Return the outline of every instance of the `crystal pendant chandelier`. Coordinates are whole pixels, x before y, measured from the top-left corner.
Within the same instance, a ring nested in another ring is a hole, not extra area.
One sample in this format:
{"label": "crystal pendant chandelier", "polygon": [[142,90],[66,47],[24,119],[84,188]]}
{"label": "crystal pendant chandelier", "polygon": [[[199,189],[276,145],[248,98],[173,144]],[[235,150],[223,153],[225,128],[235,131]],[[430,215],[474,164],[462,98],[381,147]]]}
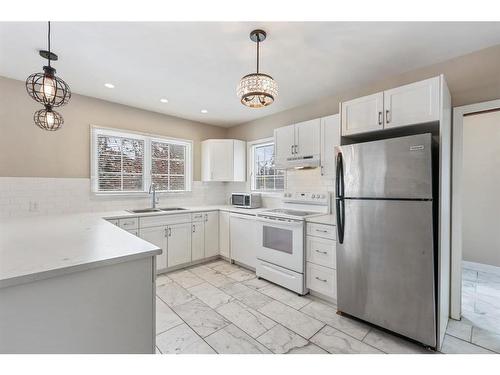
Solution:
{"label": "crystal pendant chandelier", "polygon": [[278,85],[271,76],[259,72],[259,52],[260,42],[264,41],[266,37],[266,33],[262,30],[253,30],[250,34],[250,38],[252,41],[257,43],[257,66],[256,73],[249,74],[241,78],[240,82],[237,88],[237,94],[242,104],[252,108],[261,108],[269,105],[273,103],[278,93]]}
{"label": "crystal pendant chandelier", "polygon": [[45,108],[35,112],[34,117],[34,121],[36,125],[45,130],[55,131],[59,129],[64,121],[61,115],[52,108],[59,107],[68,103],[71,97],[71,92],[69,86],[60,78],[55,75],[56,71],[51,65],[51,61],[57,61],[58,57],[55,53],[51,52],[51,26],[49,20],[48,25],[48,50],[40,50],[39,55],[48,60],[48,65],[43,67],[43,73],[34,73],[28,77],[25,84],[27,92],[31,98],[37,102],[42,104]]}

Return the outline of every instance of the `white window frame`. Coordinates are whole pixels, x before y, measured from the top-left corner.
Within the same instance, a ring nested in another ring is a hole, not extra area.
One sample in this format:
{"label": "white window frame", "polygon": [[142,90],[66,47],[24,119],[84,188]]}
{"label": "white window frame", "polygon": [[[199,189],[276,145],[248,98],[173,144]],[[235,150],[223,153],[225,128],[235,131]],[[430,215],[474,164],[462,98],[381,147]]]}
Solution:
{"label": "white window frame", "polygon": [[248,169],[249,173],[248,178],[250,182],[250,191],[255,192],[262,193],[272,195],[281,195],[282,192],[286,190],[287,181],[287,177],[286,170],[284,170],[284,188],[279,190],[271,190],[255,189],[255,174],[254,151],[255,147],[257,146],[269,144],[275,144],[273,136],[268,138],[265,138],[247,142],[248,165]]}
{"label": "white window frame", "polygon": [[[96,195],[104,195],[135,196],[148,194],[151,181],[151,166],[152,162],[151,143],[153,141],[165,142],[182,145],[186,147],[185,158],[185,190],[157,190],[157,192],[167,194],[176,194],[190,192],[192,191],[193,177],[193,141],[190,140],[163,136],[159,135],[106,127],[91,125],[90,128],[91,136],[90,149],[91,161],[90,165],[91,185],[91,191]],[[98,135],[103,135],[129,138],[140,139],[144,141],[144,155],[143,178],[143,190],[139,191],[98,191],[98,159],[96,147]]]}

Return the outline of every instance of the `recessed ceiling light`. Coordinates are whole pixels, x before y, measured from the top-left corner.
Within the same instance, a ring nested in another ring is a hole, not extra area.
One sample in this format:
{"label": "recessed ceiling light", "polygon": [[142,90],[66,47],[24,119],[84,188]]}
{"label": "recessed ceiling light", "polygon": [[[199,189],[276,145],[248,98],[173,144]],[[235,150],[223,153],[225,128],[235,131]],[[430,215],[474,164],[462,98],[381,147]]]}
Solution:
{"label": "recessed ceiling light", "polygon": [[106,88],[110,88],[111,89],[115,87],[114,84],[109,83],[105,83],[104,85]]}
{"label": "recessed ceiling light", "polygon": [[209,110],[203,109],[202,108],[201,113],[205,114],[209,112],[207,111]]}
{"label": "recessed ceiling light", "polygon": [[168,103],[168,99],[162,98],[161,97],[160,102],[164,103]]}

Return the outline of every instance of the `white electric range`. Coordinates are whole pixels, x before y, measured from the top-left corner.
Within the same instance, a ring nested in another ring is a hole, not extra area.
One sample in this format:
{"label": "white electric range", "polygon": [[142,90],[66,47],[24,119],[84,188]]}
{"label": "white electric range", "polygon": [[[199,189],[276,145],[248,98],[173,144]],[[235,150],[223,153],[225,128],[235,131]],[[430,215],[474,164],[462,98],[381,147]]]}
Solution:
{"label": "white electric range", "polygon": [[306,219],[312,217],[331,213],[331,194],[323,192],[318,193],[302,192],[286,192],[283,196],[283,207],[260,212],[257,216],[259,243],[257,249],[257,259],[256,272],[257,276],[275,283],[302,295],[308,292],[305,286],[305,245]]}

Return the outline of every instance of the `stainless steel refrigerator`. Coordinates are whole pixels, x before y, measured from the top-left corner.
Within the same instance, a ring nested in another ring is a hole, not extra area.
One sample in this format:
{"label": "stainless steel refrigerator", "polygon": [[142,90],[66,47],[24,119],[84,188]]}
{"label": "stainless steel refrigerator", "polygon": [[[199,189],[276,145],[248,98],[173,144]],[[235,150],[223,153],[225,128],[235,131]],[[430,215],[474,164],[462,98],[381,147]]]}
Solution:
{"label": "stainless steel refrigerator", "polygon": [[435,255],[437,246],[435,235],[436,214],[434,204],[437,178],[433,176],[433,155],[431,134],[416,135],[336,147],[336,205],[338,240],[337,247],[337,274],[338,294],[337,303],[339,311],[361,319],[405,336],[432,347],[436,347],[436,259]]}

